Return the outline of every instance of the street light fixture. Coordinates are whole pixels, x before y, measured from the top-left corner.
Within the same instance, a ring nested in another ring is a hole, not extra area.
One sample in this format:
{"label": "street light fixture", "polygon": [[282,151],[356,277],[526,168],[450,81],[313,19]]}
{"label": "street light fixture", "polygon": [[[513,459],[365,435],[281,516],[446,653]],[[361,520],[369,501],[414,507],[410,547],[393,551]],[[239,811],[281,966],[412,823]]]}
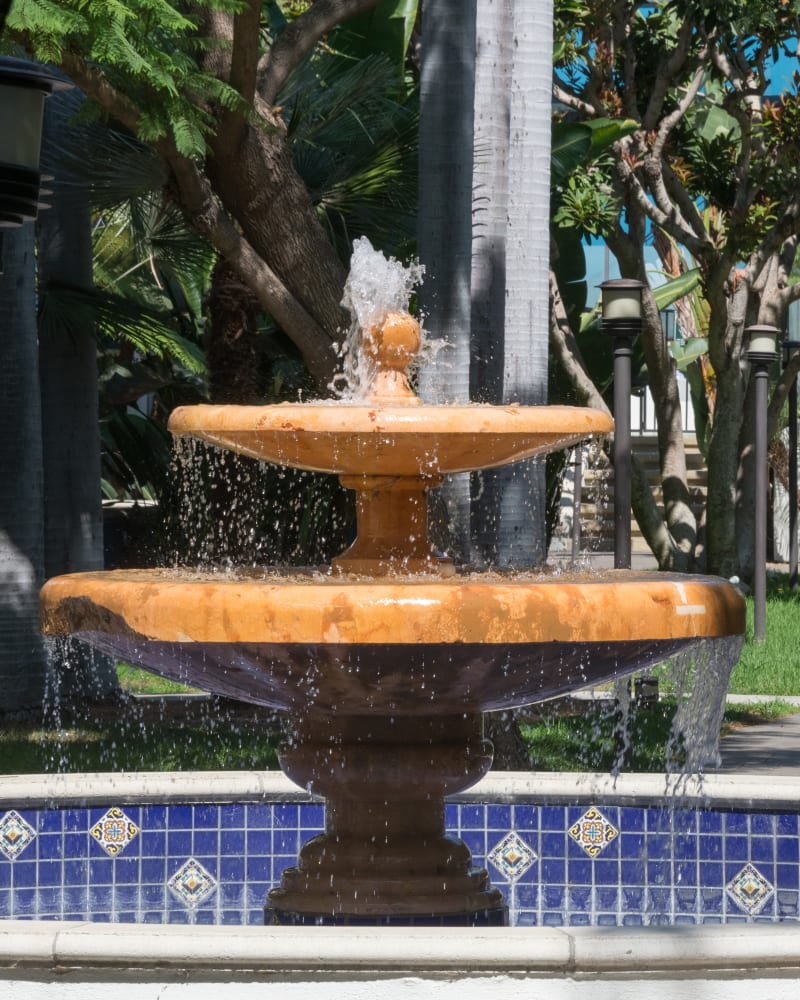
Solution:
{"label": "street light fixture", "polygon": [[[798,480],[798,396],[797,377],[796,375],[789,390],[788,403],[789,452],[789,586],[792,591],[796,590],[798,585],[798,539],[797,524],[798,506],[797,502]],[[784,358],[784,365],[788,365],[794,354],[800,347],[800,340],[792,338],[788,333],[782,343]]]}
{"label": "street light fixture", "polygon": [[53,91],[70,88],[71,84],[58,79],[36,64],[10,57],[0,57],[0,231],[4,228],[17,227],[37,217],[42,177],[39,166],[44,107],[44,101]]}
{"label": "street light fixture", "polygon": [[631,568],[631,428],[630,424],[631,364],[634,341],[641,331],[642,293],[645,285],[637,279],[609,279],[600,285],[602,296],[602,329],[614,339],[614,395],[613,412],[615,423],[613,452],[614,476],[615,569]]}
{"label": "street light fixture", "polygon": [[779,358],[776,348],[779,332],[773,325],[752,325],[744,331],[749,338],[747,354],[754,380],[755,434],[754,448],[755,484],[754,519],[754,642],[764,642],[766,637],[766,544],[767,510],[767,411],[769,369]]}

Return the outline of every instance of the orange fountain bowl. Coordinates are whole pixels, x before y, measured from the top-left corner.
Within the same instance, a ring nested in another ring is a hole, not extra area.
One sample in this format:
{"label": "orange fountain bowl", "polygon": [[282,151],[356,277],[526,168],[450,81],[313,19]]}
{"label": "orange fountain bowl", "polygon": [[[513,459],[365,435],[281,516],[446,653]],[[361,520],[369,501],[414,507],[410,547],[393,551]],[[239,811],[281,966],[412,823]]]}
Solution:
{"label": "orange fountain bowl", "polygon": [[461,405],[443,406],[355,405],[340,401],[309,404],[288,403],[268,406],[202,405],[177,408],[170,417],[169,428],[174,435],[195,437],[248,456],[297,468],[348,476],[397,476],[424,477],[500,466],[569,446],[592,435],[611,433],[614,421],[605,413],[581,407],[548,406],[544,407]]}
{"label": "orange fountain bowl", "polygon": [[72,635],[100,649],[171,678],[223,695],[297,712],[367,714],[447,714],[522,706],[653,665],[698,642],[742,635],[744,628],[744,601],[736,588],[717,578],[617,571],[586,577],[530,575],[435,578],[422,576],[379,580],[333,577],[311,572],[290,577],[263,575],[208,575],[134,570],[74,574],[50,579],[41,593],[42,628],[48,635]]}

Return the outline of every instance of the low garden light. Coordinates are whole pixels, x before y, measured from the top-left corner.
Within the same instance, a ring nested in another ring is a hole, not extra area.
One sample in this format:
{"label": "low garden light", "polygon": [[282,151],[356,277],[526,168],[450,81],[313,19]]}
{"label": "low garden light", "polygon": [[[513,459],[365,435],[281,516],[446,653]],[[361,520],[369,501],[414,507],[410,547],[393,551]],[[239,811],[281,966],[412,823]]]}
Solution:
{"label": "low garden light", "polygon": [[613,453],[614,475],[615,568],[631,568],[631,437],[630,404],[633,343],[641,331],[642,294],[645,285],[636,279],[610,279],[599,285],[602,295],[602,330],[614,339],[614,397],[613,414],[615,422]]}
{"label": "low garden light", "polygon": [[42,177],[39,166],[45,100],[54,90],[68,89],[71,85],[57,78],[37,64],[10,57],[0,57],[0,229],[20,226],[25,222],[36,218],[40,203]]}
{"label": "low garden light", "polygon": [[744,330],[748,340],[747,357],[751,365],[751,373],[754,380],[755,433],[754,450],[754,480],[755,488],[754,511],[754,642],[763,643],[766,637],[766,548],[767,526],[767,414],[769,367],[778,360],[777,343],[779,332],[774,326],[762,325],[753,325]]}

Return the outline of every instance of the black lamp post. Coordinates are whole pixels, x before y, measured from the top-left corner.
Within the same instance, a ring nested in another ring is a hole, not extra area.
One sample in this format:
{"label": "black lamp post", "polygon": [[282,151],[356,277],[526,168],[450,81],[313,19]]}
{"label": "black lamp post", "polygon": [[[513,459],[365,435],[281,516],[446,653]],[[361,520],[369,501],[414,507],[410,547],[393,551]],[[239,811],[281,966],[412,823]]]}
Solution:
{"label": "black lamp post", "polygon": [[72,85],[58,79],[38,65],[10,57],[0,57],[0,236],[3,228],[17,227],[37,217],[42,176],[39,170],[39,163],[45,99],[55,90],[66,89]]}
{"label": "black lamp post", "polygon": [[[798,399],[797,376],[792,381],[788,399],[789,457],[789,585],[791,590],[796,590],[798,585],[798,545],[797,520],[798,508],[797,501],[798,479],[798,438],[797,429],[798,411],[797,407]],[[784,358],[784,364],[788,364],[794,354],[800,347],[800,341],[787,334],[782,343]]]}
{"label": "black lamp post", "polygon": [[764,642],[766,637],[766,541],[767,519],[767,422],[768,374],[770,366],[779,359],[776,348],[779,331],[774,326],[755,325],[747,328],[745,332],[749,337],[747,357],[750,362],[754,386],[755,428],[754,455],[755,470],[754,475],[755,492],[754,513],[754,642]]}
{"label": "black lamp post", "polygon": [[613,412],[615,424],[613,452],[614,475],[615,569],[625,569],[631,567],[631,481],[632,477],[630,405],[631,389],[631,363],[634,341],[641,331],[641,303],[644,284],[636,279],[612,279],[601,283],[602,301],[602,323],[604,332],[614,339],[614,399]]}

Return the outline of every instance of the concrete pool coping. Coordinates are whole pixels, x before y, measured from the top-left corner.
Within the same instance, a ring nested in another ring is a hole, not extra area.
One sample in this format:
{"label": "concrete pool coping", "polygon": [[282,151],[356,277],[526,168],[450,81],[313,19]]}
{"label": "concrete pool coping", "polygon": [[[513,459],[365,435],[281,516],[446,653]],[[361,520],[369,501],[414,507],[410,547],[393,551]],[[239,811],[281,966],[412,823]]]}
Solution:
{"label": "concrete pool coping", "polygon": [[324,987],[326,997],[354,1000],[392,996],[450,998],[457,987],[460,1000],[486,995],[487,985],[495,996],[516,995],[524,983],[530,995],[553,999],[592,996],[617,1000],[645,996],[658,999],[703,995],[704,1000],[735,998],[782,1000],[795,997],[800,969],[800,927],[781,925],[742,925],[654,928],[513,928],[453,929],[346,928],[228,927],[120,925],[14,920],[0,923],[0,981],[27,998],[83,997],[103,986],[122,987],[128,1000],[181,998],[301,997],[311,984]]}
{"label": "concrete pool coping", "polygon": [[[774,775],[735,773],[712,773],[701,775],[650,773],[624,773],[616,776],[605,773],[581,772],[492,772],[470,789],[451,797],[454,802],[543,803],[579,803],[600,800],[622,805],[669,805],[688,807],[711,805],[721,808],[785,809],[796,812],[800,806],[800,775]],[[42,808],[71,805],[88,806],[113,802],[118,805],[175,802],[188,803],[307,802],[316,800],[278,771],[212,771],[204,772],[146,772],[0,776],[0,808]]]}

